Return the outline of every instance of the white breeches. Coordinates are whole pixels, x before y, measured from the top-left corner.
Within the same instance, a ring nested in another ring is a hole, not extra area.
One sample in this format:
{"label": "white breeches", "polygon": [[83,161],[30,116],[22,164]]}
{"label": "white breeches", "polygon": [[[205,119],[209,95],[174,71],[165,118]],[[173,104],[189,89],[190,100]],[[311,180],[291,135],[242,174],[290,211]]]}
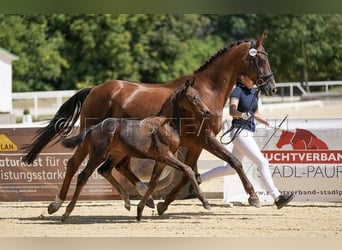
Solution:
{"label": "white breeches", "polygon": [[[254,138],[254,133],[250,131],[246,130],[242,130],[240,134],[236,136],[232,143],[233,145],[232,154],[236,157],[242,162],[244,156],[250,159],[257,167],[260,173],[261,181],[264,187],[270,194],[275,200],[280,194],[279,190],[275,186],[271,174],[269,167],[269,163],[267,159],[263,155],[260,150]],[[217,177],[236,174],[236,171],[228,164],[222,166],[218,166],[206,172],[201,174],[201,178],[203,182]],[[233,129],[230,134],[231,138],[232,138],[236,131],[236,129]]]}

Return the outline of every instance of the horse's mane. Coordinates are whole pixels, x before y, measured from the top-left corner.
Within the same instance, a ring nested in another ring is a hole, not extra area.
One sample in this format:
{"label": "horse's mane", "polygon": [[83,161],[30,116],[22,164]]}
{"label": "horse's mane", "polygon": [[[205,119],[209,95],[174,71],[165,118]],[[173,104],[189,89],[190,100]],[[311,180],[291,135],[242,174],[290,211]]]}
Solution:
{"label": "horse's mane", "polygon": [[196,70],[195,69],[194,73],[198,73],[206,69],[208,65],[212,63],[215,59],[223,54],[227,51],[234,47],[238,46],[239,45],[244,42],[250,42],[247,40],[239,40],[241,41],[234,42],[222,48],[216,53],[212,56],[206,61]]}

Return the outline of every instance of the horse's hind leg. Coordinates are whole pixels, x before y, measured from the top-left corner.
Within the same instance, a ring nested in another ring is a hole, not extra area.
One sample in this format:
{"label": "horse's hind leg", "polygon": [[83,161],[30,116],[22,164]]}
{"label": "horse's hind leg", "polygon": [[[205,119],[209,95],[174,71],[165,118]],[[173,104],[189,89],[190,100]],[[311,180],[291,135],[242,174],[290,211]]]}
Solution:
{"label": "horse's hind leg", "polygon": [[112,159],[108,158],[107,159],[100,167],[99,166],[98,173],[101,175],[106,179],[116,188],[119,193],[121,197],[124,201],[125,205],[124,205],[127,210],[130,210],[131,205],[130,203],[129,194],[121,185],[112,175],[112,170],[114,166],[114,163]]}
{"label": "horse's hind leg", "polygon": [[154,167],[153,170],[149,184],[148,188],[145,194],[142,198],[137,207],[137,220],[140,221],[141,219],[143,210],[151,194],[157,185],[158,181],[163,169],[165,166],[165,164],[157,162],[156,162]]}
{"label": "horse's hind leg", "polygon": [[87,148],[84,144],[78,147],[72,157],[68,160],[66,170],[66,174],[63,181],[61,189],[59,194],[54,201],[51,202],[48,207],[48,213],[50,214],[54,213],[59,210],[59,209],[65,200],[67,195],[68,190],[72,179],[82,162],[85,158],[88,153]]}
{"label": "horse's hind leg", "polygon": [[[133,184],[137,191],[138,191],[139,195],[143,197],[148,189],[146,185],[131,171],[130,164],[130,157],[125,157],[114,167],[123,175]],[[151,208],[153,208],[155,207],[154,202],[151,193],[146,203],[147,206]]]}
{"label": "horse's hind leg", "polygon": [[75,206],[80,193],[83,187],[84,186],[91,175],[100,162],[97,159],[95,162],[91,159],[90,158],[86,166],[83,171],[79,174],[77,181],[76,189],[75,189],[74,193],[70,202],[66,208],[65,212],[62,217],[62,222],[64,222],[69,216],[73,210]]}

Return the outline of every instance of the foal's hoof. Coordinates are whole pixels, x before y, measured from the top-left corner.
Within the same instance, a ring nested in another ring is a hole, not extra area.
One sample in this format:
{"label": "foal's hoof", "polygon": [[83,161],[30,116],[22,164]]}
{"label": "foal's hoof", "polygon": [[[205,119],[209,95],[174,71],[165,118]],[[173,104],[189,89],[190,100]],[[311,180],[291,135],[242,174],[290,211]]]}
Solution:
{"label": "foal's hoof", "polygon": [[248,198],[248,203],[252,206],[258,208],[262,207],[261,206],[260,202],[258,197],[253,198],[251,197]]}
{"label": "foal's hoof", "polygon": [[146,206],[153,209],[154,208],[155,208],[154,200],[151,198],[149,198],[146,203]]}
{"label": "foal's hoof", "polygon": [[164,213],[167,209],[167,207],[164,202],[159,202],[157,205],[157,210],[159,215],[163,215]]}

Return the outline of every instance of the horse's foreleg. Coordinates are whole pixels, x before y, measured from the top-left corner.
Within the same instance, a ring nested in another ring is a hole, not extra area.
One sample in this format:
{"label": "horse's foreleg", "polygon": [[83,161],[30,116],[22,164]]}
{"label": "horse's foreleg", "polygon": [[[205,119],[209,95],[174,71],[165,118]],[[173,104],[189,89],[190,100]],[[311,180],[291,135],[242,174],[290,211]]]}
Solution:
{"label": "horse's foreleg", "polygon": [[82,145],[80,145],[77,149],[72,157],[68,160],[66,170],[66,174],[63,181],[61,189],[58,196],[55,199],[55,200],[50,203],[48,207],[48,213],[50,214],[54,213],[59,210],[59,209],[65,200],[67,195],[68,190],[73,177],[84,159],[88,153],[86,147]]}
{"label": "horse's foreleg", "polygon": [[123,200],[124,200],[125,205],[124,205],[127,210],[130,210],[131,205],[130,203],[129,194],[113,176],[112,174],[112,170],[115,164],[111,158],[107,158],[107,159],[98,169],[98,173],[101,175],[111,183],[116,189],[119,193],[122,199]]}
{"label": "horse's foreleg", "polygon": [[158,162],[156,162],[154,166],[153,170],[149,184],[148,188],[138,205],[137,208],[137,220],[140,221],[141,219],[143,210],[149,198],[153,191],[156,187],[160,176],[164,167],[165,167],[165,164]]}
{"label": "horse's foreleg", "polygon": [[235,169],[239,176],[241,180],[245,190],[250,196],[248,200],[250,205],[257,207],[260,207],[260,202],[258,197],[254,190],[253,186],[247,177],[243,169],[241,162],[230,152],[213,136],[208,136],[205,141],[204,148],[205,149],[219,158],[228,163]]}
{"label": "horse's foreleg", "polygon": [[[131,158],[127,156],[128,157],[123,158],[115,167],[119,172],[129,180],[131,184],[133,184],[136,189],[141,197],[143,197],[148,189],[146,185],[131,171],[130,164],[130,160]],[[148,200],[147,201],[146,205],[151,208],[154,208],[154,201],[152,197],[152,195],[150,195]]]}
{"label": "horse's foreleg", "polygon": [[[167,194],[164,201],[163,202],[159,202],[157,206],[158,214],[161,215],[168,209],[168,205],[174,201],[177,197],[177,196],[181,191],[189,179],[187,177],[184,173],[183,176],[179,183]],[[192,150],[188,150],[186,153],[185,158],[185,164],[193,168],[194,167],[199,156],[201,152],[201,150],[195,150],[197,151]]]}

